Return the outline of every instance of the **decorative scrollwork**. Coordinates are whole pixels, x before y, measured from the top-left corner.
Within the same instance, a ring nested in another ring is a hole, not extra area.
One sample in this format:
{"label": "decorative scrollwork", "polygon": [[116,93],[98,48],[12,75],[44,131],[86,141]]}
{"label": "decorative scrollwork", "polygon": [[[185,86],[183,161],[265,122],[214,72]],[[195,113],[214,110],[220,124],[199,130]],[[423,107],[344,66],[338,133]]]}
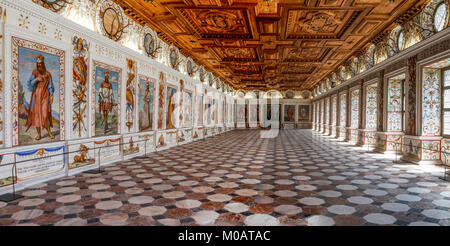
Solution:
{"label": "decorative scrollwork", "polygon": [[59,12],[67,6],[73,3],[73,0],[34,0],[32,1],[54,12]]}

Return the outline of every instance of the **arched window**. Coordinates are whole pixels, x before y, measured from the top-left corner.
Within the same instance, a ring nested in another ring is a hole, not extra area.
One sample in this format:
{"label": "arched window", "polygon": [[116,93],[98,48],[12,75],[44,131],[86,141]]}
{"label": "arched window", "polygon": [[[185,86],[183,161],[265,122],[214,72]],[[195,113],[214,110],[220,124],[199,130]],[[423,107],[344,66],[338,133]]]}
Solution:
{"label": "arched window", "polygon": [[447,7],[445,3],[446,2],[441,2],[437,7],[434,13],[433,20],[433,22],[435,30],[439,32],[440,31],[444,29],[447,15]]}
{"label": "arched window", "polygon": [[402,51],[403,50],[404,38],[404,33],[402,29],[398,34],[397,39],[397,47],[399,51]]}

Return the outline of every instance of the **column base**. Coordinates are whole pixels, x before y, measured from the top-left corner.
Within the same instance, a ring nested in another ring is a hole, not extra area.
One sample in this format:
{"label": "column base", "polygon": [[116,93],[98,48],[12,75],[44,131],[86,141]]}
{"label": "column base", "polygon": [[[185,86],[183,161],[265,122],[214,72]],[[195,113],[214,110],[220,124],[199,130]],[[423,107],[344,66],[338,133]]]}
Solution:
{"label": "column base", "polygon": [[357,146],[368,147],[374,147],[376,144],[376,130],[363,129],[359,129],[358,131],[358,135]]}
{"label": "column base", "polygon": [[443,165],[444,156],[439,152],[441,149],[441,139],[444,146],[446,140],[441,137],[435,137],[413,136],[408,135],[403,137],[403,143],[402,150],[404,154],[404,157],[402,157],[402,160],[408,161],[419,164],[426,164]]}
{"label": "column base", "polygon": [[343,126],[339,126],[338,129],[339,133],[338,136],[339,134],[338,139],[341,141],[345,141],[345,140],[347,137],[347,131],[346,127]]}
{"label": "column base", "polygon": [[347,141],[353,144],[356,144],[358,140],[358,129],[349,127],[347,129],[347,138],[349,138],[343,141]]}
{"label": "column base", "polygon": [[334,125],[332,125],[331,128],[331,132],[330,136],[334,138],[337,138],[338,136],[338,127]]}
{"label": "column base", "polygon": [[394,153],[401,154],[402,152],[402,141],[404,134],[403,132],[376,132],[376,143],[375,152],[389,154],[396,154]]}

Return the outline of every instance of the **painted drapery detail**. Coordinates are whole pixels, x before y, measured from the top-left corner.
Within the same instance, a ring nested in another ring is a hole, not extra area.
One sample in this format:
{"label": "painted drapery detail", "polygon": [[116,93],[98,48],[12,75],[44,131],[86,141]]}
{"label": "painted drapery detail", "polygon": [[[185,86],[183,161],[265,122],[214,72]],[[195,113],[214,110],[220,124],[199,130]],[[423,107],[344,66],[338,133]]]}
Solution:
{"label": "painted drapery detail", "polygon": [[402,80],[393,79],[388,81],[388,96],[387,101],[388,99],[387,110],[388,113],[387,118],[387,131],[402,131]]}
{"label": "painted drapery detail", "polygon": [[366,98],[366,129],[368,129],[375,130],[377,126],[377,86],[376,84],[367,87]]}
{"label": "painted drapery detail", "polygon": [[87,137],[87,121],[86,123],[87,107],[88,78],[89,47],[86,40],[78,37],[74,37],[72,42],[73,48],[73,81],[72,96],[73,100],[72,109],[72,126],[73,134],[72,134],[74,138],[82,138]]}
{"label": "painted drapery detail", "polygon": [[164,120],[164,112],[165,92],[165,74],[162,72],[160,72],[159,76],[159,80],[158,99],[158,129],[161,130],[164,128],[164,124],[163,126]]}
{"label": "painted drapery detail", "polygon": [[353,90],[351,93],[351,125],[349,125],[353,128],[358,128],[359,118],[359,95],[360,91],[357,89],[358,90]]}
{"label": "painted drapery detail", "polygon": [[95,83],[93,91],[95,99],[93,106],[95,109],[93,110],[95,122],[95,136],[102,136],[120,134],[120,108],[121,74],[121,69],[116,67],[105,64],[100,62],[94,61],[93,80]]}
{"label": "painted drapery detail", "polygon": [[425,68],[423,71],[422,101],[422,136],[440,136],[440,124],[441,118],[440,114],[441,110],[440,87],[440,70],[438,69]]}
{"label": "painted drapery detail", "polygon": [[136,94],[135,90],[136,72],[136,63],[135,61],[130,59],[126,59],[127,63],[127,71],[126,92],[126,122],[125,124],[129,133],[131,131],[134,124],[135,110],[135,102]]}
{"label": "painted drapery detail", "polygon": [[64,103],[65,59],[65,51],[16,37],[12,37],[12,54],[11,58],[12,66],[11,78],[12,82],[12,115],[13,119],[12,128],[12,146],[51,142],[65,139]]}
{"label": "painted drapery detail", "polygon": [[347,96],[346,94],[342,94],[340,97],[340,126],[345,127],[346,125],[346,118],[347,110],[346,112],[347,106]]}
{"label": "painted drapery detail", "polygon": [[139,99],[138,103],[139,117],[139,131],[145,131],[152,130],[153,128],[154,101],[155,89],[156,80],[145,76],[140,76],[139,81]]}

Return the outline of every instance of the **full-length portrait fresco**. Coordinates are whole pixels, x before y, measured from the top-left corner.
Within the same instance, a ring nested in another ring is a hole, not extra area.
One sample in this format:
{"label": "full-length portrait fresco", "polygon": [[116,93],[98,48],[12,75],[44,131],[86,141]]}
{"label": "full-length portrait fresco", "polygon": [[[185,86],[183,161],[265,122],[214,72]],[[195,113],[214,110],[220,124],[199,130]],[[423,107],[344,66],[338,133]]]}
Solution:
{"label": "full-length portrait fresco", "polygon": [[177,90],[175,87],[167,86],[166,98],[166,102],[165,106],[166,110],[166,129],[172,129],[176,128],[176,119],[175,115],[176,99],[176,94]]}
{"label": "full-length portrait fresco", "polygon": [[183,125],[181,126],[186,127],[191,127],[192,125],[192,92],[187,90],[186,89],[183,93]]}
{"label": "full-length portrait fresco", "polygon": [[138,102],[139,108],[139,131],[145,131],[152,130],[153,128],[154,101],[155,85],[155,79],[143,76],[141,76],[139,82],[139,104]]}
{"label": "full-length portrait fresco", "polygon": [[301,121],[309,121],[309,105],[299,105],[298,112],[298,120]]}
{"label": "full-length portrait fresco", "polygon": [[294,117],[295,111],[295,105],[284,105],[284,122],[293,122],[295,121]]}
{"label": "full-length portrait fresco", "polygon": [[120,130],[118,126],[120,114],[120,97],[119,93],[121,70],[118,68],[97,62],[94,62],[95,80],[95,136],[104,136],[118,134]]}
{"label": "full-length portrait fresco", "polygon": [[[58,50],[44,45],[13,37],[13,53],[12,60],[14,69],[12,74],[13,86],[13,112],[16,116],[18,128],[14,127],[13,131],[13,145],[25,145],[57,141],[65,139],[60,134],[62,129],[61,124],[64,120],[64,51]],[[19,132],[16,136],[14,132]]]}

